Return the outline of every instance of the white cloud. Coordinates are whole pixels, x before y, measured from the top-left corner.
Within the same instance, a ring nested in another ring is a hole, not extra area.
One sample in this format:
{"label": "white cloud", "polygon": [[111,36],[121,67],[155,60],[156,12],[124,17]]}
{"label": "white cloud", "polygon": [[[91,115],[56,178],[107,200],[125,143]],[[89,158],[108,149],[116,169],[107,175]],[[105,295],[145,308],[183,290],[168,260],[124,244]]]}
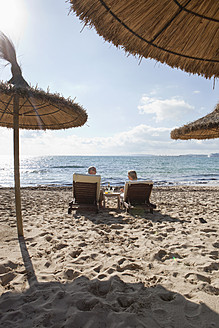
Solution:
{"label": "white cloud", "polygon": [[154,118],[156,122],[159,122],[165,120],[172,120],[170,121],[176,120],[178,121],[184,117],[186,117],[194,108],[195,107],[191,105],[186,102],[186,101],[179,97],[172,97],[168,99],[163,99],[152,97],[145,95],[143,95],[141,99],[140,104],[138,107],[140,113],[143,114],[154,114],[155,116]]}
{"label": "white cloud", "polygon": [[0,127],[0,154],[3,155],[11,155],[13,151],[12,145],[13,137],[13,130],[11,129],[4,128]]}
{"label": "white cloud", "polygon": [[[108,137],[94,137],[90,138],[84,137],[80,137],[74,134],[65,136],[65,131],[61,136],[55,131],[38,132],[34,131],[25,131],[21,130],[20,139],[20,151],[21,155],[35,156],[42,155],[110,155],[148,154],[161,155],[172,155],[187,154],[191,153],[196,154],[208,154],[212,152],[218,152],[219,146],[219,139],[198,141],[200,140],[177,141],[170,139],[170,132],[172,128],[160,127],[157,128],[142,124],[135,127]],[[13,155],[13,135],[12,131],[4,128],[0,128],[0,155]]]}

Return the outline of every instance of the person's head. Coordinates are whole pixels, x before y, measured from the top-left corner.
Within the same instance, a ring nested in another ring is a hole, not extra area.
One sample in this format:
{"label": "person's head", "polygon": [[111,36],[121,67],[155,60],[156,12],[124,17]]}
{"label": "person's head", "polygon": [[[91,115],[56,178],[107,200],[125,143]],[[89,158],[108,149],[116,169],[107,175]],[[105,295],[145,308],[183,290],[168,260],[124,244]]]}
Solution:
{"label": "person's head", "polygon": [[131,180],[137,180],[137,175],[136,171],[132,170],[128,171],[128,178]]}
{"label": "person's head", "polygon": [[88,168],[88,174],[94,174],[95,176],[96,172],[96,168],[93,166],[92,166]]}

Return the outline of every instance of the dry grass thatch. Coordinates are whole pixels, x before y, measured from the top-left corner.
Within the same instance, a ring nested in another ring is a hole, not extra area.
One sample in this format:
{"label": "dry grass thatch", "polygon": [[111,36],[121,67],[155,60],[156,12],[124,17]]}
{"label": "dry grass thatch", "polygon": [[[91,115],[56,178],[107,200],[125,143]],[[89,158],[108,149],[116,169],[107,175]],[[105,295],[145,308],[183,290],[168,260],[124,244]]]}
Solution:
{"label": "dry grass thatch", "polygon": [[191,123],[180,128],[176,129],[171,132],[171,138],[174,139],[181,139],[185,140],[192,139],[204,139],[219,138],[219,104],[217,104],[217,105],[213,112]]}
{"label": "dry grass thatch", "polygon": [[53,94],[47,93],[41,90],[31,88],[24,79],[16,58],[16,51],[12,42],[4,33],[0,32],[0,58],[10,63],[11,65],[11,69],[12,77],[7,84],[3,83],[0,84],[0,126],[11,128],[14,128],[14,116],[15,110],[19,115],[19,128],[28,129],[63,129],[81,126],[87,121],[87,114],[83,108],[71,100],[67,100],[57,94]]}
{"label": "dry grass thatch", "polygon": [[202,75],[208,78],[219,76],[219,1],[215,0],[195,0],[191,1],[187,0],[164,0],[160,1],[154,0],[68,0],[71,4],[71,8],[84,23],[92,27],[94,26],[98,34],[102,36],[106,41],[110,41],[116,46],[122,46],[126,52],[142,57],[155,59],[172,67],[179,68],[187,72]]}
{"label": "dry grass thatch", "polygon": [[4,33],[0,32],[0,58],[10,63],[11,67],[12,78],[10,80],[8,84],[2,83],[0,85],[0,126],[6,127],[14,129],[14,169],[15,191],[15,198],[18,236],[23,236],[23,229],[21,205],[20,184],[19,157],[19,128],[37,130],[41,129],[43,130],[50,129],[54,130],[59,129],[64,129],[73,127],[82,126],[87,120],[87,114],[84,109],[77,104],[70,100],[66,100],[58,95],[47,93],[43,91],[31,88],[24,79],[20,67],[17,62],[15,48],[13,44]]}
{"label": "dry grass thatch", "polygon": [[11,128],[13,128],[13,115],[14,111],[13,107],[14,97],[15,94],[19,96],[19,127],[25,129],[34,129],[32,130],[40,129],[44,130],[49,129],[63,129],[80,126],[84,125],[87,120],[87,112],[80,106],[69,99],[67,100],[59,95],[53,94],[32,88],[20,87],[13,86],[7,83],[0,83],[0,126]]}

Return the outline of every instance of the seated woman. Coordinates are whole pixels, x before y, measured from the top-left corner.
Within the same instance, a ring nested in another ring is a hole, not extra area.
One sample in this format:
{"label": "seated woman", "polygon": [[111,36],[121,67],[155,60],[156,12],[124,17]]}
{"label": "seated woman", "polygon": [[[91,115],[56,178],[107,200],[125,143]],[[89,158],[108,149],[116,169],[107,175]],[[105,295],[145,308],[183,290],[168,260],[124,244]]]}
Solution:
{"label": "seated woman", "polygon": [[[128,171],[128,177],[131,182],[135,182],[136,181],[137,183],[138,179],[137,181],[137,175],[136,171],[132,170]],[[148,205],[150,205],[150,207],[155,209],[156,207],[156,205],[151,203],[150,202],[148,198]],[[119,189],[123,192],[121,194],[120,196],[123,201],[124,197],[124,188]],[[153,182],[151,181],[146,181],[148,182],[153,185]]]}
{"label": "seated woman", "polygon": [[[137,174],[135,170],[129,170],[128,173],[128,179],[131,181],[137,181]],[[124,188],[121,188],[120,191],[122,192],[120,196],[121,197],[123,198],[124,196]]]}

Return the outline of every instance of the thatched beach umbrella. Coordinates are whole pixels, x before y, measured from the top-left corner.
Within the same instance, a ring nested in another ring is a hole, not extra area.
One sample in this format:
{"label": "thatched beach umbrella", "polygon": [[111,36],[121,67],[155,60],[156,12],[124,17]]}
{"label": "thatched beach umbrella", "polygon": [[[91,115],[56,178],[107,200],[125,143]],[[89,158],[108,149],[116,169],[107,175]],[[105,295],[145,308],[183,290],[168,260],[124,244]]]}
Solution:
{"label": "thatched beach umbrella", "polygon": [[171,132],[171,138],[174,139],[180,139],[184,140],[193,139],[206,139],[219,138],[219,104],[217,104],[216,109],[215,107],[214,111],[203,117],[189,124],[185,125],[181,128],[175,129]]}
{"label": "thatched beach umbrella", "polygon": [[23,236],[23,230],[21,210],[20,185],[19,160],[19,128],[26,129],[38,129],[43,130],[50,129],[54,130],[59,129],[63,129],[80,126],[84,125],[87,120],[87,112],[80,106],[71,100],[67,100],[59,96],[59,95],[47,93],[43,91],[31,88],[22,76],[21,70],[17,62],[15,50],[13,45],[9,39],[4,34],[0,32],[0,58],[6,60],[11,63],[12,79],[7,83],[0,83],[0,126],[11,128],[14,130],[14,169],[15,189],[16,211],[18,234],[19,236]]}
{"label": "thatched beach umbrella", "polygon": [[173,67],[179,68],[187,72],[202,75],[208,78],[219,76],[219,1],[215,0],[164,0],[160,1],[156,0],[68,0],[71,4],[71,8],[76,14],[85,24],[95,28],[98,34],[106,40],[111,42],[116,46],[122,46],[126,52],[141,57],[152,58]]}

